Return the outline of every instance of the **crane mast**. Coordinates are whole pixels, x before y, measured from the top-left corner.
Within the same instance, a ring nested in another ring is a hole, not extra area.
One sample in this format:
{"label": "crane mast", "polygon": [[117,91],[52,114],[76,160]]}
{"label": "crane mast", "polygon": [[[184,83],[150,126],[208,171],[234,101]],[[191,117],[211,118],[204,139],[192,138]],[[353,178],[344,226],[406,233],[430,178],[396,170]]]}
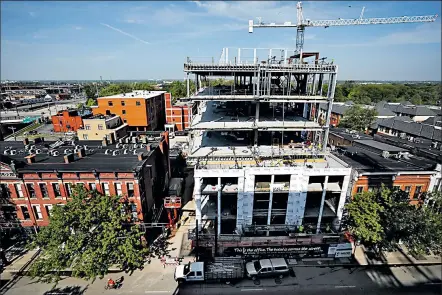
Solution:
{"label": "crane mast", "polygon": [[281,24],[273,23],[263,23],[261,17],[256,25],[253,20],[249,20],[249,33],[253,33],[254,28],[297,28],[296,45],[296,52],[301,58],[304,42],[304,33],[306,27],[322,27],[327,28],[331,26],[369,25],[380,24],[418,23],[433,22],[437,19],[438,15],[412,16],[377,18],[362,18],[366,7],[363,7],[359,18],[351,19],[325,20],[314,20],[304,19],[303,14],[302,2],[297,2],[297,20],[296,24],[288,21]]}

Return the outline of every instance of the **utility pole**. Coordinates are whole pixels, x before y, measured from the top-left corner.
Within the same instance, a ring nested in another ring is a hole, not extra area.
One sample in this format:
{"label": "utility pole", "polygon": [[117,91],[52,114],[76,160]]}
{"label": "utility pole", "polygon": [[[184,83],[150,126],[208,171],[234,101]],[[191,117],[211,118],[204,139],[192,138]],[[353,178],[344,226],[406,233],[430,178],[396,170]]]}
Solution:
{"label": "utility pole", "polygon": [[12,130],[14,138],[14,141],[16,141],[16,138],[15,131],[17,128],[12,126],[11,127],[7,127]]}

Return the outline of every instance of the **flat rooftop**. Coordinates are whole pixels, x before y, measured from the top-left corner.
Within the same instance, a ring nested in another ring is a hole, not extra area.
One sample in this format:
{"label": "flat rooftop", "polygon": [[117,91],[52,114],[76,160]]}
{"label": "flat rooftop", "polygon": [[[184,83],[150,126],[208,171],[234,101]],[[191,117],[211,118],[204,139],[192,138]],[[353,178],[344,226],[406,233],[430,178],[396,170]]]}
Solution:
{"label": "flat rooftop", "polygon": [[98,99],[102,99],[107,98],[105,99],[112,98],[123,98],[128,99],[126,98],[132,99],[130,98],[143,99],[149,99],[165,93],[167,92],[165,91],[156,91],[138,90],[134,90],[134,91],[127,93],[118,94],[116,95],[99,97]]}
{"label": "flat rooftop", "polygon": [[[30,146],[35,145],[35,150],[39,150],[34,163],[29,164],[25,158],[29,153],[21,141],[0,141],[0,153],[3,161],[9,162],[13,160],[17,168],[21,172],[52,172],[55,170],[62,172],[90,172],[94,170],[101,172],[125,172],[132,171],[141,163],[138,159],[138,153],[144,152],[146,157],[150,156],[158,145],[160,137],[148,139],[146,136],[146,142],[142,148],[141,140],[136,146],[132,143],[127,144],[124,148],[121,144],[114,144],[102,147],[102,141],[77,141],[73,143],[68,140],[58,147],[50,148],[56,142],[43,142],[36,144],[30,142]],[[75,147],[86,148],[86,153],[85,157],[80,157],[74,151]],[[64,160],[65,153],[73,153],[75,159],[70,163],[65,163]],[[147,151],[146,145],[151,145],[151,151]],[[58,155],[54,156],[50,151],[57,151]],[[15,150],[15,154],[11,155],[11,150]],[[113,151],[117,151],[118,155],[113,155]]]}
{"label": "flat rooftop", "polygon": [[334,153],[337,157],[357,170],[361,172],[390,172],[413,171],[430,171],[435,170],[436,162],[425,158],[413,155],[409,155],[408,159],[403,157],[399,159],[393,157],[387,158],[382,157],[381,153],[357,147],[351,146],[349,147],[339,147]]}

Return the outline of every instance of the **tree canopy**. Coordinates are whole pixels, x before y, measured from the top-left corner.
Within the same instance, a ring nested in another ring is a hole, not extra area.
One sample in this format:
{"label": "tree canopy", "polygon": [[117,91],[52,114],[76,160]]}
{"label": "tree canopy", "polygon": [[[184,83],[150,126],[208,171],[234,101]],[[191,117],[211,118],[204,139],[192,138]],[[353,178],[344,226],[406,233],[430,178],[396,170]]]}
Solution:
{"label": "tree canopy", "polygon": [[141,241],[142,233],[136,225],[131,220],[132,216],[129,209],[129,204],[118,196],[104,196],[96,191],[88,191],[82,186],[78,185],[73,188],[72,198],[63,206],[57,205],[51,210],[50,224],[39,231],[34,240],[28,246],[32,248],[38,247],[43,251],[31,266],[30,271],[31,277],[48,282],[57,282],[60,278],[61,273],[67,269],[72,270],[72,277],[90,279],[98,276],[103,277],[110,267],[114,266],[128,271],[142,267],[147,249],[143,247]]}
{"label": "tree canopy", "polygon": [[[339,102],[352,101],[357,104],[367,104],[376,103],[381,101],[394,102],[410,101],[414,104],[421,104],[438,105],[442,96],[442,83],[423,83],[409,84],[405,83],[377,84],[360,84],[353,81],[346,81],[343,83],[337,83],[335,91],[335,101]],[[324,85],[326,90],[328,85]]]}
{"label": "tree canopy", "polygon": [[377,113],[376,109],[368,109],[363,107],[359,105],[354,105],[347,110],[344,114],[343,119],[340,121],[339,126],[359,131],[364,131],[368,127],[375,121]]}
{"label": "tree canopy", "polygon": [[[173,81],[173,82],[165,86],[164,85],[164,90],[170,92],[172,96],[173,100],[173,102],[180,98],[183,98],[187,96],[187,86],[186,81]],[[194,82],[193,81],[189,81],[190,92],[192,93],[195,92],[196,87]]]}
{"label": "tree canopy", "polygon": [[154,85],[152,83],[146,82],[134,82],[132,83],[124,83],[112,84],[108,85],[100,90],[100,94],[99,92],[100,97],[115,95],[117,94],[124,93],[132,92],[134,90],[145,90],[152,91],[156,89]]}
{"label": "tree canopy", "polygon": [[[442,251],[442,200],[440,192],[434,193],[427,193],[421,196],[419,203],[416,206],[410,203],[409,193],[396,189],[392,190],[382,186],[377,192],[365,192],[358,194],[345,206],[348,214],[345,223],[349,230],[355,237],[363,242],[370,244],[376,244],[388,249],[393,247],[400,241],[404,243],[410,250],[416,253],[422,253],[429,249],[439,253]],[[432,207],[424,205],[426,199],[433,199]]]}

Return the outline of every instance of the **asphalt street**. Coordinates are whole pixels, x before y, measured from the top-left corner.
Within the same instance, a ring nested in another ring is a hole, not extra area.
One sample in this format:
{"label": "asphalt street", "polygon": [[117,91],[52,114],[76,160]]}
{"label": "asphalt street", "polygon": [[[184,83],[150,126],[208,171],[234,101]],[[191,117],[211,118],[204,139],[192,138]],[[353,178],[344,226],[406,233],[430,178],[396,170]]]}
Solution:
{"label": "asphalt street", "polygon": [[123,285],[120,290],[104,290],[106,279],[110,276],[116,278],[123,274],[113,274],[106,276],[103,280],[98,279],[93,282],[72,278],[64,278],[55,288],[49,284],[38,283],[27,277],[22,277],[4,293],[0,292],[1,295],[84,295],[107,294],[122,295],[126,294],[137,295],[147,294],[154,295],[183,295],[248,294],[253,293],[257,295],[276,294],[319,294],[323,295],[370,294],[376,295],[399,294],[442,294],[441,280],[442,266],[411,267],[397,267],[393,268],[385,267],[367,270],[363,268],[350,269],[339,267],[334,268],[304,267],[295,267],[295,276],[286,277],[279,281],[271,278],[263,279],[256,283],[250,280],[245,279],[233,285],[219,284],[205,284],[199,283],[177,286],[173,279],[174,266],[137,271],[131,276],[124,274],[125,278]]}

